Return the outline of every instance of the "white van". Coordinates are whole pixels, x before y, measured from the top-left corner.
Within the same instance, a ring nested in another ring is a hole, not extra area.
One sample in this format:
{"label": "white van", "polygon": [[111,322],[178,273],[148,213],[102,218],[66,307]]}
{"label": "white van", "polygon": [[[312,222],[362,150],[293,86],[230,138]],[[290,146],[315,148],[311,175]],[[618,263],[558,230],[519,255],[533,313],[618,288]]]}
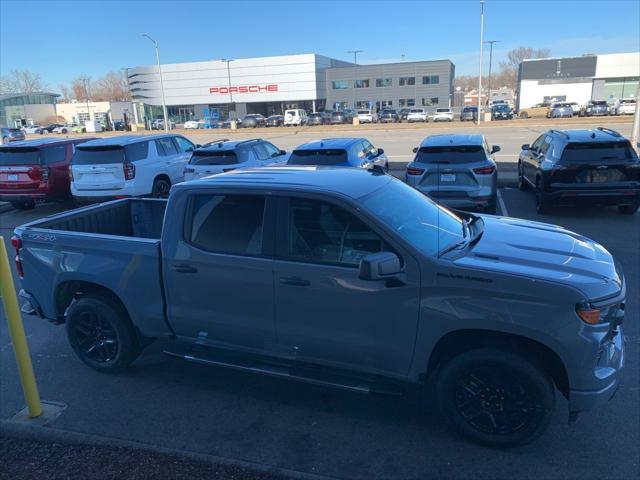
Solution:
{"label": "white van", "polygon": [[172,134],[137,136],[130,135],[105,138],[89,141],[75,147],[70,169],[71,177],[71,192],[75,201],[80,204],[92,203],[116,198],[145,196],[166,197],[173,184],[183,181],[184,175],[184,168],[196,146],[184,137]]}
{"label": "white van", "polygon": [[289,110],[286,110],[284,116],[284,123],[283,121],[284,126],[298,126],[303,125],[307,123],[307,114],[305,110],[301,109],[293,109]]}

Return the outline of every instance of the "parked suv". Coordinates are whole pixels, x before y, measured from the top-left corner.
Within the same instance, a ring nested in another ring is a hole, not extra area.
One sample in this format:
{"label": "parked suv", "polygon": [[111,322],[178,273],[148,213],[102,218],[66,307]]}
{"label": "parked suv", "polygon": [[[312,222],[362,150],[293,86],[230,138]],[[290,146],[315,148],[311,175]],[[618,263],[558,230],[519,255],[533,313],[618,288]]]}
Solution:
{"label": "parked suv", "polygon": [[635,112],[637,103],[635,98],[627,98],[625,99],[618,99],[613,105],[610,110],[610,115],[633,115]]}
{"label": "parked suv", "polygon": [[435,112],[433,113],[432,118],[433,122],[446,121],[451,123],[454,119],[454,115],[450,108],[437,108]]}
{"label": "parked suv", "polygon": [[307,118],[307,114],[305,110],[301,109],[291,109],[285,111],[284,118],[284,123],[283,121],[284,126],[300,126],[306,124]]}
{"label": "parked suv", "polygon": [[400,118],[398,114],[395,109],[384,109],[380,112],[379,117],[379,121],[382,123],[396,123],[400,122]]}
{"label": "parked suv", "polygon": [[242,120],[242,128],[252,128],[261,127],[266,125],[266,119],[263,115],[259,114],[247,114]]}
{"label": "parked suv", "polygon": [[467,106],[463,107],[460,113],[460,120],[461,122],[468,121],[476,121],[478,117],[478,107],[476,106]]}
{"label": "parked suv", "polygon": [[377,123],[378,121],[378,115],[376,112],[369,109],[365,109],[363,110],[358,110],[357,112],[357,116],[359,120],[360,123]]}
{"label": "parked suv", "polygon": [[331,138],[305,143],[294,149],[286,165],[300,165],[337,166],[367,168],[378,166],[384,171],[388,171],[388,159],[383,149],[374,147],[366,138]]}
{"label": "parked suv", "polygon": [[78,147],[73,157],[70,171],[72,175],[71,192],[76,203],[90,203],[131,196],[143,196],[166,197],[172,185],[183,180],[184,168],[196,146],[192,142],[181,136],[172,134],[141,136],[122,136],[92,140]]}
{"label": "parked suv", "polygon": [[21,210],[34,208],[36,201],[64,201],[70,197],[69,167],[75,147],[92,139],[64,139],[46,138],[12,143],[8,145],[0,147],[0,201],[8,201],[16,208]]}
{"label": "parked suv", "polygon": [[609,115],[609,109],[608,105],[606,101],[592,101],[594,100],[588,102],[580,114],[582,116],[605,116]]}
{"label": "parked suv", "polygon": [[407,116],[407,123],[420,122],[427,122],[428,118],[426,109],[422,108],[411,108]]}
{"label": "parked suv", "polygon": [[491,108],[491,116],[492,120],[511,120],[514,114],[513,109],[506,103],[501,103],[499,104],[494,104]]}
{"label": "parked suv", "polygon": [[21,129],[15,128],[9,128],[1,127],[0,132],[2,144],[6,144],[14,141],[18,141],[25,140],[25,133]]}
{"label": "parked suv", "polygon": [[518,183],[521,190],[533,189],[535,193],[536,208],[539,213],[546,213],[555,204],[588,204],[617,205],[620,213],[634,214],[640,205],[640,162],[629,141],[616,131],[601,127],[594,130],[550,130],[538,137],[531,145],[527,144],[523,145],[518,162]]}
{"label": "parked suv", "polygon": [[322,125],[326,123],[327,121],[327,117],[325,113],[323,112],[313,112],[308,115],[307,121],[307,125]]}
{"label": "parked suv", "polygon": [[332,124],[342,124],[351,123],[353,119],[354,113],[350,110],[345,110],[341,111],[334,111],[331,113],[330,122]]}
{"label": "parked suv", "polygon": [[225,140],[208,144],[193,151],[189,161],[184,170],[184,180],[186,181],[210,175],[226,172],[240,168],[257,167],[285,163],[288,157],[287,152],[278,148],[270,142],[260,139],[250,139],[252,140],[232,141]]}
{"label": "parked suv", "polygon": [[448,206],[458,208],[477,208],[495,215],[497,203],[497,166],[491,155],[501,150],[499,146],[489,147],[483,135],[443,134],[428,136],[419,147],[414,149],[415,158],[406,168],[406,182],[428,196]]}
{"label": "parked suv", "polygon": [[571,104],[566,102],[558,102],[551,104],[548,110],[547,114],[547,118],[562,118],[569,117],[569,118],[573,116],[573,108]]}

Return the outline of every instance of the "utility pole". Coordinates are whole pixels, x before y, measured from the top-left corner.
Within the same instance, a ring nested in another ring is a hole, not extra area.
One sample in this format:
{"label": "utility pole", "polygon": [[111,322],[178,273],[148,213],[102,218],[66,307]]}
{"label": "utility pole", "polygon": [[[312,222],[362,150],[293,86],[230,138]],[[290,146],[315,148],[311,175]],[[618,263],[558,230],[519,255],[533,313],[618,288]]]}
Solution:
{"label": "utility pole", "polygon": [[167,115],[167,111],[165,97],[162,72],[160,60],[158,43],[146,33],[141,33],[140,35],[147,38],[154,44],[157,62],[158,73],[160,80],[162,101],[163,111],[164,124],[164,128],[165,132],[169,132],[169,127]]}
{"label": "utility pole", "polygon": [[481,11],[480,16],[480,50],[478,90],[478,100],[477,125],[480,125],[481,121],[481,109],[482,103],[481,99],[482,85],[482,75],[483,53],[483,47],[484,39],[483,41],[484,19],[484,0],[480,0]]}
{"label": "utility pole", "polygon": [[234,60],[228,59],[223,59],[220,61],[226,62],[227,68],[228,78],[229,100],[229,120],[230,118],[231,107],[232,108],[235,113],[235,108],[233,104],[233,96],[231,90],[231,85],[230,66],[230,62]]}
{"label": "utility pole", "polygon": [[494,43],[498,43],[499,41],[494,40],[491,40],[484,42],[490,45],[490,58],[489,63],[488,84],[488,102],[490,102],[491,98],[491,87],[492,65],[492,52]]}
{"label": "utility pole", "polygon": [[354,56],[354,64],[357,65],[357,57],[358,53],[362,53],[365,51],[363,50],[352,50],[347,52],[348,53],[352,53]]}
{"label": "utility pole", "polygon": [[89,99],[89,77],[85,76],[81,77],[81,78],[84,85],[85,93],[85,98],[87,110],[87,121],[91,120],[90,114]]}

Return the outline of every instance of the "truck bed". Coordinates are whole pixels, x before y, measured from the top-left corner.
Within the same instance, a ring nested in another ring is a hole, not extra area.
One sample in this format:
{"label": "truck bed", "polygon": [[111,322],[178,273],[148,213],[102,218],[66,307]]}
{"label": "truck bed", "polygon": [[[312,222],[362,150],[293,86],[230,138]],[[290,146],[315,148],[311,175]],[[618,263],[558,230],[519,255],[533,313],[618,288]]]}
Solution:
{"label": "truck bed", "polygon": [[124,199],[89,207],[78,209],[48,217],[42,220],[30,223],[25,227],[87,233],[156,239],[160,238],[167,201],[154,199]]}

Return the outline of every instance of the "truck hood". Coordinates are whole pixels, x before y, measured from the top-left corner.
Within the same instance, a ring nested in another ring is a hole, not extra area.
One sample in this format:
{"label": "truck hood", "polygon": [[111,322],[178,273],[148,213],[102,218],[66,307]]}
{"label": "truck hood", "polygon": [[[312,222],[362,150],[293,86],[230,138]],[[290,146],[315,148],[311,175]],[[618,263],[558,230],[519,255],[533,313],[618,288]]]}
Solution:
{"label": "truck hood", "polygon": [[484,231],[480,241],[464,256],[454,261],[460,267],[498,271],[508,274],[521,275],[562,284],[578,289],[588,299],[594,299],[619,293],[623,285],[623,276],[618,271],[613,257],[604,247],[590,239],[555,225],[506,217],[482,216],[484,223]]}

